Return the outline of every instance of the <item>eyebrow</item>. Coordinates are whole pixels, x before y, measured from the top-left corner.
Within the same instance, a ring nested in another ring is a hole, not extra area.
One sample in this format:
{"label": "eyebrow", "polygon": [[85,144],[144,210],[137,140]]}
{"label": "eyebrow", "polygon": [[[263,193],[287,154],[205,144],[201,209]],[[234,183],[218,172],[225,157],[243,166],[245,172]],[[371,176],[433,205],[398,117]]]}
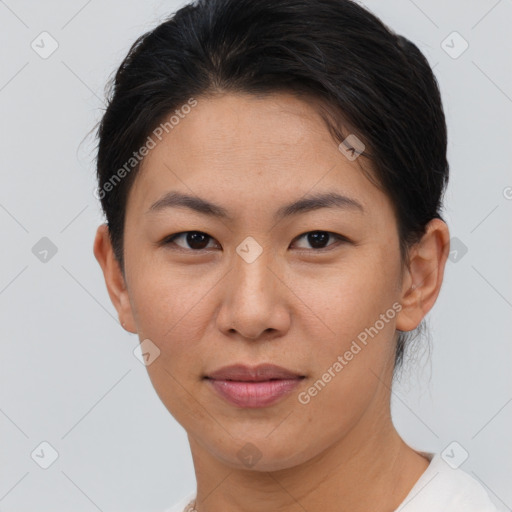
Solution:
{"label": "eyebrow", "polygon": [[[274,216],[275,220],[280,220],[284,218],[297,215],[324,208],[334,208],[365,213],[365,211],[361,203],[355,199],[333,192],[319,193],[302,198],[280,208],[275,212]],[[199,197],[190,195],[174,191],[170,191],[153,203],[146,213],[153,213],[169,208],[186,208],[204,215],[229,220],[233,219],[227,210],[221,206]]]}

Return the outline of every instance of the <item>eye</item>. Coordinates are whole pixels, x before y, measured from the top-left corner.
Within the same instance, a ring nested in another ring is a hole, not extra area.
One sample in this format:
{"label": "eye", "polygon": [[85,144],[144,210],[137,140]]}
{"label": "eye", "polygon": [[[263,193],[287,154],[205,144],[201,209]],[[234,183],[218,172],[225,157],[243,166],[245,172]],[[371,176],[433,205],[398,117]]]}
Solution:
{"label": "eye", "polygon": [[[314,249],[320,250],[325,249],[329,250],[329,247],[336,246],[340,243],[350,241],[345,237],[332,232],[324,231],[310,231],[299,236],[296,240],[306,237],[306,242],[310,244]],[[337,240],[340,242],[337,244],[332,244],[325,246],[330,238]]]}
{"label": "eye", "polygon": [[[166,237],[162,242],[163,245],[176,245],[181,248],[187,250],[191,249],[196,252],[202,250],[207,249],[208,241],[214,239],[205,233],[198,231],[188,231],[186,232],[179,233]],[[187,245],[184,246],[174,241],[181,240]]]}
{"label": "eye", "polygon": [[[202,250],[208,249],[208,242],[214,239],[206,233],[198,231],[187,231],[168,236],[160,243],[165,246],[174,245],[186,250],[191,250],[194,252],[198,252]],[[334,245],[336,246],[340,243],[349,241],[346,237],[327,231],[310,231],[299,236],[295,239],[299,240],[306,237],[306,242],[310,244],[314,250],[318,251],[328,249]],[[338,240],[338,244],[331,244],[326,245],[329,239]],[[181,243],[177,243],[176,240],[181,240]]]}

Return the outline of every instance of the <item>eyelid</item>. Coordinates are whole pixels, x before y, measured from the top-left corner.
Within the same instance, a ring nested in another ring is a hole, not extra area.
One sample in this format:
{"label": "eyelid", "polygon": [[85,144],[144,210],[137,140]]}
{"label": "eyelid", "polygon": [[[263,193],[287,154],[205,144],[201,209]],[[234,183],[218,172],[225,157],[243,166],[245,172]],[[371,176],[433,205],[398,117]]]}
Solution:
{"label": "eyelid", "polygon": [[327,246],[323,248],[317,249],[299,249],[300,251],[313,252],[319,253],[328,251],[340,245],[340,243],[349,243],[350,241],[346,236],[333,232],[325,230],[318,229],[316,230],[311,230],[303,233],[297,236],[293,241],[297,240],[311,233],[317,233],[315,232],[325,233],[336,239],[339,243],[332,243]]}
{"label": "eyelid", "polygon": [[175,243],[173,240],[183,235],[190,233],[199,233],[204,235],[211,240],[215,240],[215,238],[205,232],[197,230],[189,230],[175,233],[167,236],[162,239],[161,242],[158,242],[157,245],[162,246],[166,246],[173,245],[177,247],[177,250],[185,251],[191,253],[200,253],[211,249],[205,249],[195,250],[182,247]]}

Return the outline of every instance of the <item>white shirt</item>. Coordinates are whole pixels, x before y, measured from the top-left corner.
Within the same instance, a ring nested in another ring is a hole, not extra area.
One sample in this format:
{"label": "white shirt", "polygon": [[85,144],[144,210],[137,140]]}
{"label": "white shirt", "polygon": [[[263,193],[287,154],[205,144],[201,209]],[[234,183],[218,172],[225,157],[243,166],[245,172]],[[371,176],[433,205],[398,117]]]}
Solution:
{"label": "white shirt", "polygon": [[[406,497],[394,512],[499,512],[491,500],[483,486],[474,478],[460,468],[454,469],[445,462],[440,454],[421,452],[430,459],[430,464],[414,485]],[[179,502],[164,512],[183,512],[185,508],[195,497],[195,493],[190,493]]]}

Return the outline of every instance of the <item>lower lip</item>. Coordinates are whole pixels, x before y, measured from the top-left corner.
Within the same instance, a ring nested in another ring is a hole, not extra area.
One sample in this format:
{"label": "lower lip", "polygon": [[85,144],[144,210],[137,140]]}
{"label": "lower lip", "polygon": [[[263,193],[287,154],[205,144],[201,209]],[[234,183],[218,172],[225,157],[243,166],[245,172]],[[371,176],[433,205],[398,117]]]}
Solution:
{"label": "lower lip", "polygon": [[284,396],[290,393],[300,382],[302,378],[295,378],[293,379],[285,379],[257,382],[250,382],[219,380],[207,379],[215,391],[228,401],[237,406],[247,408],[259,408],[269,406],[277,402]]}

